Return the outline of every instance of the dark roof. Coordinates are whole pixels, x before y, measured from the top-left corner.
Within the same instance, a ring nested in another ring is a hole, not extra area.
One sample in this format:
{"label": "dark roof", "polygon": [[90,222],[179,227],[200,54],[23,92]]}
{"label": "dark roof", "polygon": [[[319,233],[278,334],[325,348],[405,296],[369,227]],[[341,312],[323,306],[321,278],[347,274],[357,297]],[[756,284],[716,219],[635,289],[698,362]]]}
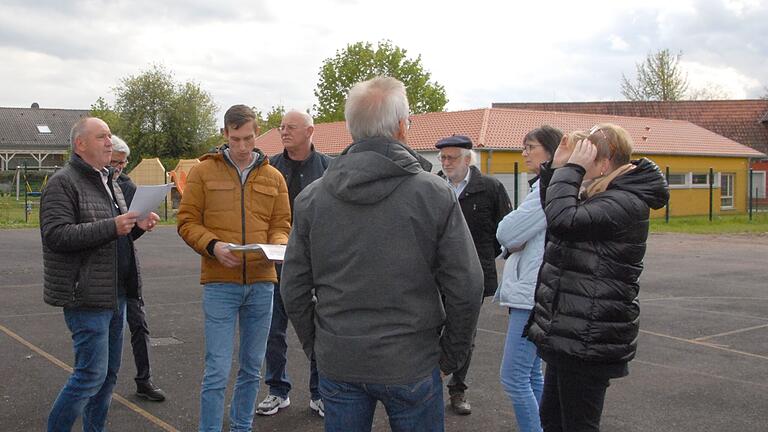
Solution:
{"label": "dark roof", "polygon": [[519,103],[493,103],[493,108],[506,108],[625,116],[659,118],[673,120],[683,120],[693,123],[764,153],[768,153],[768,99],[748,99],[746,100],[679,101],[669,102],[650,101],[580,102]]}
{"label": "dark roof", "polygon": [[[69,148],[69,136],[72,125],[79,119],[88,115],[89,110],[30,108],[16,108],[0,107],[0,150],[64,150]],[[37,125],[47,125],[51,133],[39,133]]]}
{"label": "dark roof", "polygon": [[[437,112],[412,115],[412,124],[408,133],[408,145],[416,151],[436,151],[435,142],[453,134],[467,135],[478,149],[492,149],[522,151],[523,138],[527,132],[544,124],[548,124],[566,131],[585,130],[600,122],[611,122],[625,128],[632,138],[635,152],[639,154],[701,155],[761,158],[765,155],[704,128],[685,121],[648,118],[509,109],[484,108],[473,110],[450,112]],[[315,124],[313,142],[317,150],[330,155],[338,154],[353,141],[344,122]],[[276,154],[283,150],[278,129],[273,129],[257,138],[257,146],[269,155]]]}

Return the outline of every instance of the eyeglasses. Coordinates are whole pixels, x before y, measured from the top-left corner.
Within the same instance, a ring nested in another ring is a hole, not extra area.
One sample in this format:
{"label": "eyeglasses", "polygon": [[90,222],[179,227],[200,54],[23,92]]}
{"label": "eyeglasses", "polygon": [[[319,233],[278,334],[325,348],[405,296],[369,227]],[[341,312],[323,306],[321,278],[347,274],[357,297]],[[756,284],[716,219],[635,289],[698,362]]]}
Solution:
{"label": "eyeglasses", "polygon": [[456,161],[465,156],[462,155],[456,156],[442,155],[442,154],[438,156],[438,159],[442,162],[449,162],[451,163]]}
{"label": "eyeglasses", "polygon": [[290,132],[292,132],[298,129],[298,126],[294,125],[280,125],[277,129],[281,132],[287,130]]}
{"label": "eyeglasses", "polygon": [[542,147],[542,145],[540,144],[529,144],[527,143],[523,145],[523,152],[530,153],[536,148],[538,147]]}
{"label": "eyeglasses", "polygon": [[128,161],[128,159],[123,159],[125,160],[110,160],[110,165],[113,167],[123,166],[127,165]]}

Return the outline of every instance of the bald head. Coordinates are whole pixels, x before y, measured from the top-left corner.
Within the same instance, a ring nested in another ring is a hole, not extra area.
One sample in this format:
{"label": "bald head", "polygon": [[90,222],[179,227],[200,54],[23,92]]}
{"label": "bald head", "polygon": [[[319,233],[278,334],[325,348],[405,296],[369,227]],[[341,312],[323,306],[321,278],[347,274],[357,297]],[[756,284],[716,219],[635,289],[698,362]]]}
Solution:
{"label": "bald head", "polygon": [[80,120],[73,125],[70,135],[73,152],[79,156],[87,163],[95,169],[99,170],[110,164],[112,152],[111,132],[108,125],[100,119],[95,117],[87,117]]}

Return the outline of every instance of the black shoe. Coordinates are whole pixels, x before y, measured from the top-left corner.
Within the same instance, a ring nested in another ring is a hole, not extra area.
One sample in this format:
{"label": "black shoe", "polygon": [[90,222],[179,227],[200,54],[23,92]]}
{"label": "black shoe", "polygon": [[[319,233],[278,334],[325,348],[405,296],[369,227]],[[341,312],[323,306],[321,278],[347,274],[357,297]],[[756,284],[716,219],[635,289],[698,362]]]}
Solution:
{"label": "black shoe", "polygon": [[452,409],[456,414],[463,415],[467,415],[471,414],[471,408],[470,404],[466,400],[464,393],[458,393],[450,396],[450,405]]}
{"label": "black shoe", "polygon": [[160,388],[156,386],[150,381],[144,383],[137,383],[137,388],[136,395],[141,398],[146,399],[152,401],[160,402],[166,399],[164,392]]}

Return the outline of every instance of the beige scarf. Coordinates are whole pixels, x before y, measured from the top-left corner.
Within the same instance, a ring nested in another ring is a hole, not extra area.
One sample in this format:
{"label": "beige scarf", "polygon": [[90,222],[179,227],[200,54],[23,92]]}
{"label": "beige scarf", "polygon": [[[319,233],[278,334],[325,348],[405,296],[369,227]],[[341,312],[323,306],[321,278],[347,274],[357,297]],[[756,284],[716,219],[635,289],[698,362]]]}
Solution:
{"label": "beige scarf", "polygon": [[605,191],[613,180],[618,177],[629,172],[635,168],[635,165],[628,163],[618,168],[606,175],[595,179],[585,186],[585,189],[582,194],[584,199],[588,198]]}

